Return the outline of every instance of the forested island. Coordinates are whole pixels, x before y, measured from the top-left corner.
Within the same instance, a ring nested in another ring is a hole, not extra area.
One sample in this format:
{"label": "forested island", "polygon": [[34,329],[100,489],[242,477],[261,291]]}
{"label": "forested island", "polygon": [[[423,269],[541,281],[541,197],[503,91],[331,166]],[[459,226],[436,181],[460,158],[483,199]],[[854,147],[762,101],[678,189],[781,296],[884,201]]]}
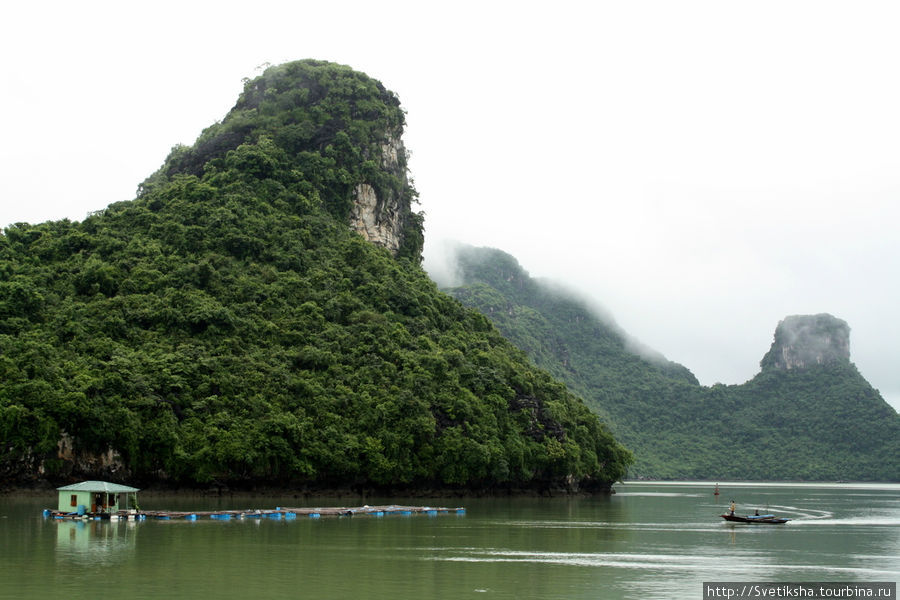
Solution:
{"label": "forested island", "polygon": [[900,416],[850,363],[849,324],[828,314],[787,316],[775,329],[772,346],[760,362],[761,371],[746,384],[701,386],[688,369],[633,341],[612,319],[558,284],[532,279],[513,257],[499,250],[458,245],[455,250],[456,280],[446,291],[488,316],[510,340],[582,398],[609,424],[613,434],[636,454],[628,477],[652,479],[710,479],[900,481]]}
{"label": "forested island", "polygon": [[396,96],[376,80],[342,65],[308,60],[272,67],[249,82],[225,119],[204,130],[194,145],[175,147],[160,168],[140,185],[135,199],[110,205],[79,222],[16,223],[2,230],[0,248],[0,486],[63,482],[93,478],[172,488],[338,490],[424,493],[603,492],[624,476],[633,458],[580,399],[506,340],[486,317],[439,291],[421,267],[423,215],[415,211],[416,193],[407,176],[403,112]]}
{"label": "forested island", "polygon": [[621,478],[900,480],[900,419],[849,361],[849,326],[830,315],[793,316],[780,323],[758,375],[743,385],[702,387],[689,369],[634,343],[624,331],[569,293],[530,278],[513,257],[496,250],[460,247],[457,254],[461,282],[441,292],[421,266],[424,229],[402,139],[405,120],[398,98],[379,82],[346,66],[307,59],[270,68],[246,84],[233,109],[189,146],[175,146],[160,168],[140,184],[135,198],[96,211],[83,220],[9,225],[0,234],[0,488],[66,484],[78,479],[101,479],[160,489],[335,491],[353,493],[465,494],[606,492]]}

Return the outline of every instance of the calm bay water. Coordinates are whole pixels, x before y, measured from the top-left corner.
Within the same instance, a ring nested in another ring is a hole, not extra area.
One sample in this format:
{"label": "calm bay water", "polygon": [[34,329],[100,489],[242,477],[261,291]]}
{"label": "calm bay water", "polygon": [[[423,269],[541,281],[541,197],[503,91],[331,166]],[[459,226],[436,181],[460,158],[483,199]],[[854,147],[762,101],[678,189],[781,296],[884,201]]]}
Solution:
{"label": "calm bay water", "polygon": [[[466,507],[466,514],[271,520],[215,521],[73,522],[41,518],[41,508],[55,506],[55,497],[37,498],[0,497],[0,598],[194,598],[428,599],[433,598],[513,599],[700,598],[702,581],[789,581],[896,582],[900,576],[900,484],[842,484],[838,485],[722,484],[718,499],[709,483],[620,484],[609,498],[536,498],[433,500],[424,503]],[[310,503],[286,498],[223,498],[145,497],[140,504],[147,509],[195,510],[362,504],[351,500],[319,499]],[[729,525],[718,517],[734,497],[740,514],[757,508],[794,519],[786,525]],[[365,503],[423,504],[422,499],[365,499]]]}

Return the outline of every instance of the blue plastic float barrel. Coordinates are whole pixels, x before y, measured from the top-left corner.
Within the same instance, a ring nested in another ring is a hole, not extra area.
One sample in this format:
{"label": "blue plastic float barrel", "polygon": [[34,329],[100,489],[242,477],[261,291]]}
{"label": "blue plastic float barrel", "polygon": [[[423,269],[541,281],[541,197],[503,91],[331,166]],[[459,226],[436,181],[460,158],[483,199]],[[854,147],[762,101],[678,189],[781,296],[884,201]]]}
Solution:
{"label": "blue plastic float barrel", "polygon": [[310,513],[309,516],[311,518],[319,518],[321,517],[320,513]]}

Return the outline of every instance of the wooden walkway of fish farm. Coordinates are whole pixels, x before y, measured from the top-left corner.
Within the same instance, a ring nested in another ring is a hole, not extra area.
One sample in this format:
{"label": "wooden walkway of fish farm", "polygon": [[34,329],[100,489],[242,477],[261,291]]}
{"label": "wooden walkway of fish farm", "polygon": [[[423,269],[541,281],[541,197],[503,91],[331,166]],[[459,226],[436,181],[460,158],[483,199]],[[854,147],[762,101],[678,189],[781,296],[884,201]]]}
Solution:
{"label": "wooden walkway of fish farm", "polygon": [[442,507],[392,505],[374,506],[366,506],[359,507],[337,507],[297,508],[277,507],[273,509],[253,509],[231,510],[197,511],[143,510],[131,511],[120,511],[116,513],[99,515],[93,514],[79,515],[48,510],[44,512],[45,516],[61,519],[69,518],[84,519],[142,520],[149,519],[171,520],[176,519],[196,520],[206,518],[221,520],[242,519],[257,519],[290,520],[299,517],[317,518],[334,516],[345,517],[360,515],[375,516],[425,514],[431,516],[446,513],[465,514],[465,508],[461,507],[452,508]]}

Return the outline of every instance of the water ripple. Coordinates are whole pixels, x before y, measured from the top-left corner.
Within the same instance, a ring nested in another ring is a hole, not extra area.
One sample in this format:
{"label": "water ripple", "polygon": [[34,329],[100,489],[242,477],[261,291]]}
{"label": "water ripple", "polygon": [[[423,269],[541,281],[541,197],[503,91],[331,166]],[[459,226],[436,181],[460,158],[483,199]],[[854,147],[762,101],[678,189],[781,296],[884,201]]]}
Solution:
{"label": "water ripple", "polygon": [[464,553],[444,556],[433,556],[424,560],[479,563],[530,563],[584,567],[605,567],[666,572],[714,572],[720,575],[738,575],[764,568],[771,574],[775,572],[803,572],[864,577],[883,577],[896,578],[900,571],[874,568],[803,564],[770,563],[763,554],[751,552],[741,556],[732,556],[730,560],[724,561],[721,555],[691,555],[660,553],[609,553],[605,552],[591,553],[541,552],[500,549],[473,549]]}

